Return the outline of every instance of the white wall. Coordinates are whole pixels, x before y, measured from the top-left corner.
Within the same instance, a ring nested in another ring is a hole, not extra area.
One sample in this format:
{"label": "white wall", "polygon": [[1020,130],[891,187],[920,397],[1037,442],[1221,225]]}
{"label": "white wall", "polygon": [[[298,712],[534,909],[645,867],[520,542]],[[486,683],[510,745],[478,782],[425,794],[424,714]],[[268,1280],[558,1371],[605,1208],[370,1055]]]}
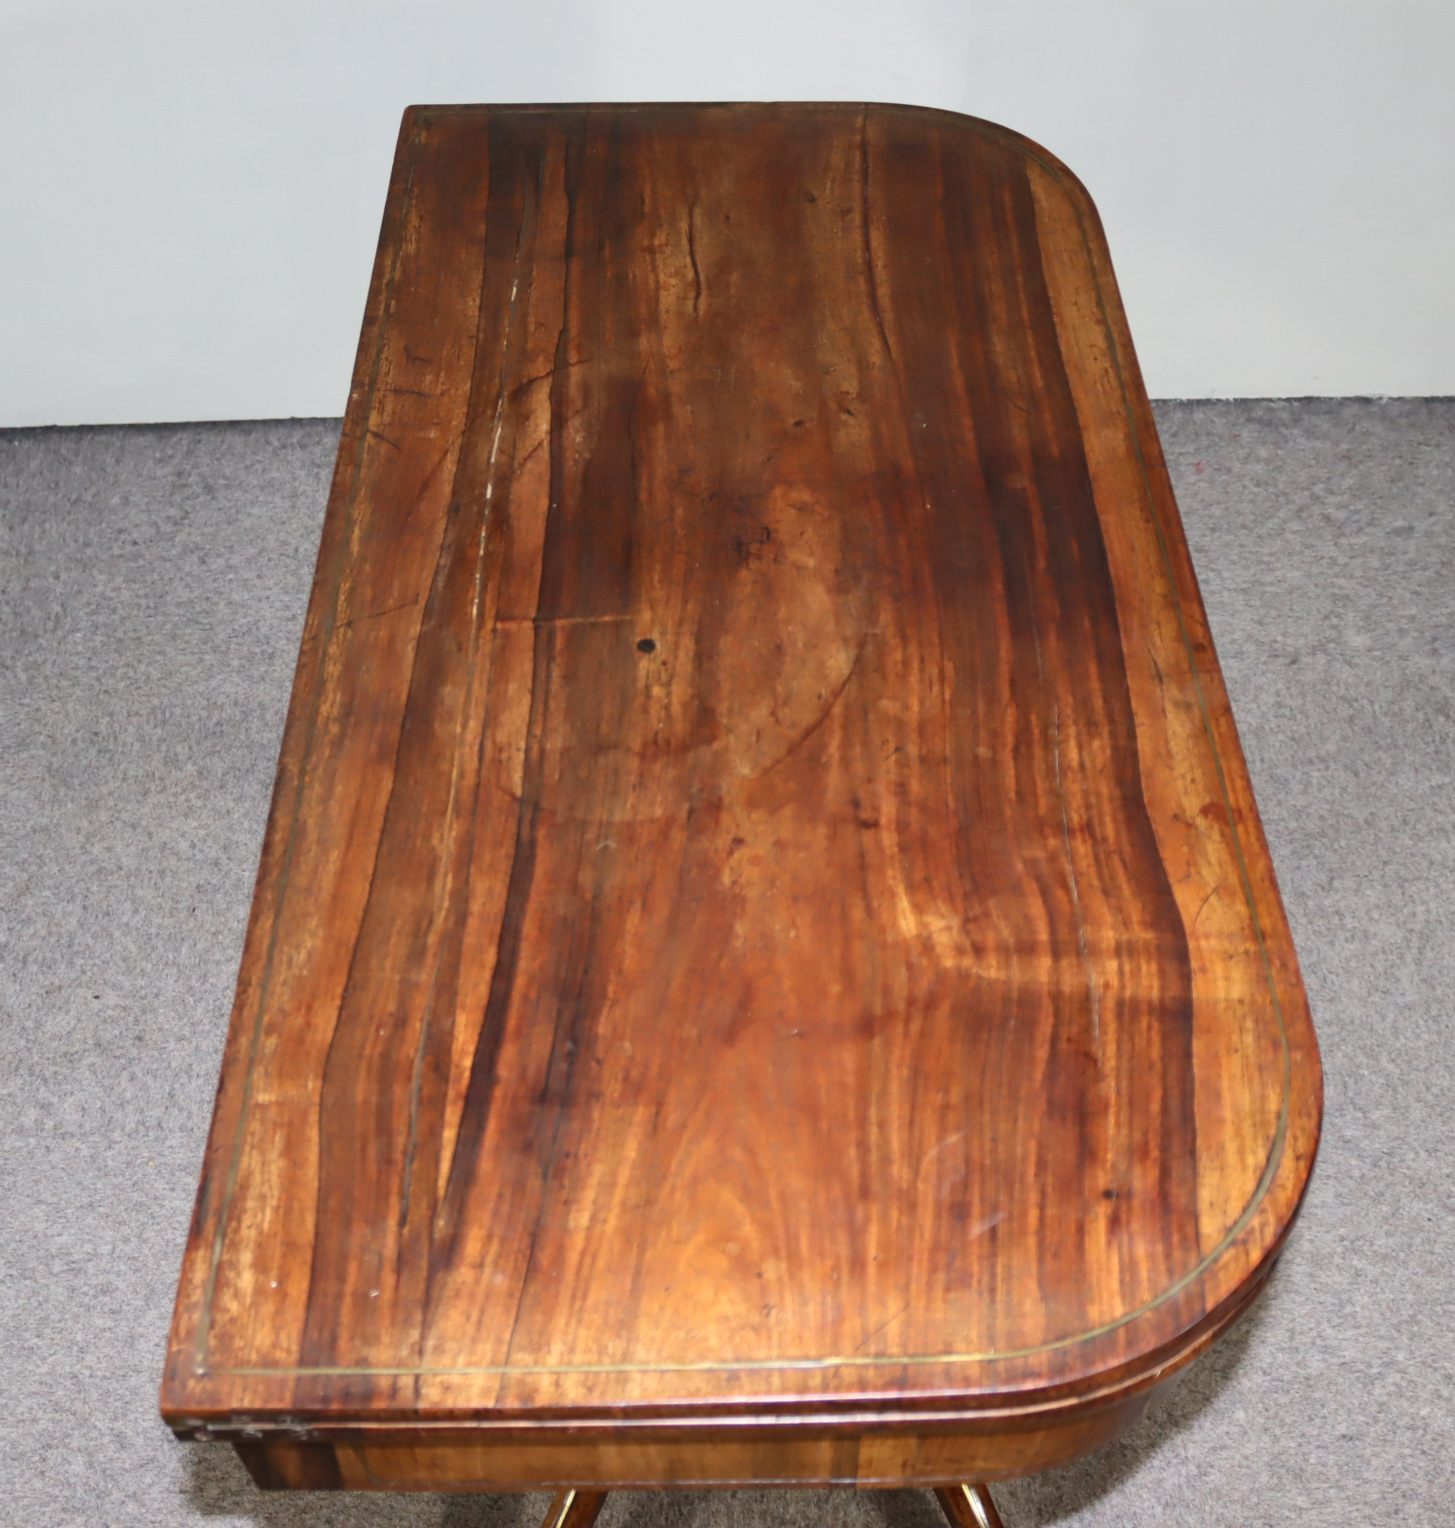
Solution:
{"label": "white wall", "polygon": [[702,99],[873,99],[924,103],[986,115],[1039,139],[1081,174],[1102,210],[1152,395],[1455,394],[1455,0],[550,0],[0,0],[0,425],[321,415],[341,413],[400,111],[410,101]]}

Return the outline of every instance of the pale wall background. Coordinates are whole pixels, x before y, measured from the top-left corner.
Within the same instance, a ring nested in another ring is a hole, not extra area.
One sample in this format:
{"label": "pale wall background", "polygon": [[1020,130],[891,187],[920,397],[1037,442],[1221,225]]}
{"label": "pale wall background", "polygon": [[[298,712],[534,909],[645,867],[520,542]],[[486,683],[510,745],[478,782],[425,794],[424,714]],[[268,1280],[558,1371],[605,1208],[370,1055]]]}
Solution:
{"label": "pale wall background", "polygon": [[560,0],[0,0],[0,426],[341,414],[399,117],[408,102],[651,99],[872,99],[930,104],[986,116],[1031,135],[1069,163],[1088,185],[1104,217],[1151,394],[1173,397],[1455,393],[1455,0]]}

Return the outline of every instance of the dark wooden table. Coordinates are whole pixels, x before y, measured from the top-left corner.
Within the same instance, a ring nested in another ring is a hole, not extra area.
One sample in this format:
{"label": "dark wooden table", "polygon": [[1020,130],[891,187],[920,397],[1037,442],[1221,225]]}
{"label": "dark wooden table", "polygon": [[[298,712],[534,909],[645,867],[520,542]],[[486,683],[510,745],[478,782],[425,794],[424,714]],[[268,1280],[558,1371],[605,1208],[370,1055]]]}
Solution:
{"label": "dark wooden table", "polygon": [[584,1523],[610,1486],[779,1484],[936,1485],[962,1523],[992,1520],[981,1482],[1057,1464],[1113,1437],[1253,1300],[1287,1236],[1309,1176],[1320,1120],[1320,1067],[1296,960],[1099,223],[1082,186],[1044,150],[992,124],[901,106],[417,107],[405,117],[316,576],[170,1349],[162,1410],[180,1435],[232,1439],[263,1486],[563,1490],[555,1516]]}

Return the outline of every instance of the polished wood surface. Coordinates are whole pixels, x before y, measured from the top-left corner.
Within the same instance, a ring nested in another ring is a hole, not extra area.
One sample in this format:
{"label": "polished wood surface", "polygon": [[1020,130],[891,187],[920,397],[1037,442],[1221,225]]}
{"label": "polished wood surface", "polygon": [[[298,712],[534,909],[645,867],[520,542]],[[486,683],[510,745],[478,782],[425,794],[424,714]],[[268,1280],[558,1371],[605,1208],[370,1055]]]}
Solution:
{"label": "polished wood surface", "polygon": [[573,1437],[531,1436],[513,1428],[502,1438],[480,1429],[333,1429],[326,1441],[300,1440],[277,1431],[237,1445],[255,1481],[265,1489],[348,1489],[489,1492],[507,1489],[553,1489],[580,1480],[615,1489],[748,1487],[758,1485],[884,1488],[945,1484],[951,1488],[968,1476],[993,1479],[1035,1472],[1113,1441],[1145,1413],[1148,1396],[1079,1414],[1073,1421],[1054,1428],[1029,1427],[1017,1419],[971,1422],[945,1417],[854,1436],[829,1419],[799,1419],[790,1425],[760,1421],[697,1429],[688,1437],[681,1425],[595,1431]]}
{"label": "polished wood surface", "polygon": [[568,1489],[556,1493],[544,1522],[543,1528],[592,1528],[606,1500],[606,1493],[572,1489]]}
{"label": "polished wood surface", "polygon": [[935,1494],[952,1528],[1003,1528],[1003,1523],[987,1488],[980,1484],[971,1483],[936,1489]]}
{"label": "polished wood surface", "polygon": [[1012,1396],[971,1411],[953,1401],[939,1408],[771,1412],[623,1420],[587,1425],[562,1418],[489,1418],[458,1424],[369,1422],[305,1426],[296,1419],[253,1418],[196,1429],[197,1436],[231,1438],[257,1484],[266,1489],[365,1489],[481,1492],[588,1484],[599,1488],[708,1488],[761,1485],[875,1488],[939,1485],[1028,1474],[1063,1463],[1111,1442],[1136,1423],[1172,1383],[1181,1367],[1218,1336],[1257,1292],[1256,1285],[1194,1342],[1152,1373],[1131,1381],[1111,1375],[1100,1388],[1019,1405]]}
{"label": "polished wood surface", "polygon": [[[244,1437],[277,1459],[325,1445],[335,1467],[397,1487],[478,1454],[493,1485],[552,1480],[492,1426],[538,1426],[581,1464],[557,1485],[618,1483],[579,1429],[652,1423],[685,1482],[684,1448],[731,1445],[740,1424],[782,1449],[828,1441],[796,1478],[863,1478],[863,1440],[948,1438],[955,1465],[888,1466],[872,1479],[977,1480],[1054,1461],[1052,1446],[977,1459],[963,1440],[1055,1432],[1061,1457],[1105,1439],[1094,1418],[1126,1412],[1241,1309],[1268,1271],[1301,1201],[1318,1135],[1320,1070],[1297,963],[1095,210],[1075,178],[1036,145],[984,122],[923,109],[847,106],[413,108],[405,119],[312,597],[169,1355],[162,1408],[178,1431]],[[451,1428],[452,1460],[418,1466],[425,1431],[388,1443],[367,1428]]]}

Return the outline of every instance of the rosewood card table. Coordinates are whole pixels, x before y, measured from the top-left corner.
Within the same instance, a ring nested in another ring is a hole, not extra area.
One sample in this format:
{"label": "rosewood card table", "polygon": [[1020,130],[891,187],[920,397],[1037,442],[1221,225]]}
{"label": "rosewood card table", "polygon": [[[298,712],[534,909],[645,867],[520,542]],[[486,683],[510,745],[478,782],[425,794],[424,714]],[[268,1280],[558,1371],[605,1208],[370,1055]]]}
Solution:
{"label": "rosewood card table", "polygon": [[929,110],[855,104],[413,108],[405,115],[323,538],[170,1346],[162,1411],[179,1435],[232,1440],[263,1487],[559,1491],[553,1519],[583,1528],[614,1486],[931,1485],[959,1524],[995,1522],[986,1482],[1058,1464],[1114,1438],[1256,1297],[1285,1241],[1309,1177],[1320,1122],[1320,1066],[1290,936],[1096,212],[1081,185],[1040,147],[989,123]]}

